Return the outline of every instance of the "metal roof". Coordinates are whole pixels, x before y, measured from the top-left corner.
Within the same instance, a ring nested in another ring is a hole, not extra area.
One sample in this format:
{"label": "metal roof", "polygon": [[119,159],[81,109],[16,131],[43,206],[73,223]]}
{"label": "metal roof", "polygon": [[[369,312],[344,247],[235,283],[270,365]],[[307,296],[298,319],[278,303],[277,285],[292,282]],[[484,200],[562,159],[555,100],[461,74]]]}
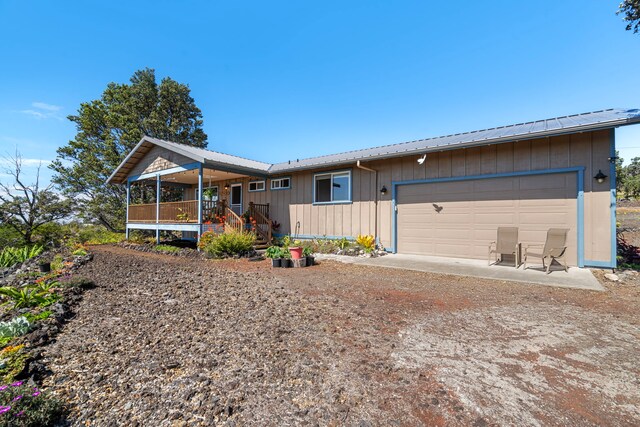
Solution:
{"label": "metal roof", "polygon": [[298,170],[335,166],[361,161],[369,161],[403,156],[414,153],[423,153],[524,140],[587,131],[611,128],[640,122],[640,109],[609,109],[598,111],[529,122],[431,138],[334,154],[279,163],[273,165],[240,157],[145,136],[106,181],[112,183],[123,183],[134,165],[155,145],[169,149],[201,163],[223,170],[245,173],[249,175],[258,176],[287,173]]}
{"label": "metal roof", "polygon": [[423,153],[469,147],[473,146],[509,142],[516,140],[532,139],[590,130],[603,129],[636,123],[640,122],[640,109],[610,109],[598,111],[516,124],[419,140],[322,156],[275,164],[269,169],[269,173],[282,173],[302,169],[306,169],[352,163],[358,160],[365,161],[396,157],[414,153]]}

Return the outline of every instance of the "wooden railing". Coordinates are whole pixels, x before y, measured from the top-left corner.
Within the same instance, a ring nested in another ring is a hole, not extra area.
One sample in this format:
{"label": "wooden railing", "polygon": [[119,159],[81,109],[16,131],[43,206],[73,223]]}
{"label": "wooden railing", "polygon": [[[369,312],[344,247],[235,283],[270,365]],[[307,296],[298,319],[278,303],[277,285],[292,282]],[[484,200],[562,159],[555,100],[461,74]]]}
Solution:
{"label": "wooden railing", "polygon": [[198,200],[189,200],[191,201],[168,202],[160,203],[160,209],[159,222],[177,222],[198,223]]}
{"label": "wooden railing", "polygon": [[239,216],[230,208],[225,206],[224,214],[226,218],[225,219],[225,231],[233,230],[234,231],[240,232],[244,231],[244,222],[243,218]]}
{"label": "wooden railing", "polygon": [[249,212],[250,216],[255,222],[255,232],[264,239],[267,243],[271,243],[272,239],[272,223],[268,215],[269,211],[269,204],[256,204],[250,201],[249,206]]}
{"label": "wooden railing", "polygon": [[128,212],[128,221],[133,223],[138,222],[156,222],[156,204],[140,204],[136,205],[129,205]]}

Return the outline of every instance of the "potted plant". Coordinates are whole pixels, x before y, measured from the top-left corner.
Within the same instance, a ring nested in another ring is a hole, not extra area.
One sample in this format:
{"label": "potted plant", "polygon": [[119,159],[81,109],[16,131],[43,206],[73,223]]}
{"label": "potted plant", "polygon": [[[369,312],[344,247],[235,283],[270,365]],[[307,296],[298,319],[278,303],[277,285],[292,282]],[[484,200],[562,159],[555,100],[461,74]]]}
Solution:
{"label": "potted plant", "polygon": [[282,254],[281,263],[281,267],[284,268],[290,268],[292,263],[291,260],[291,254],[288,252],[283,251]]}
{"label": "potted plant", "polygon": [[312,250],[311,246],[307,246],[303,248],[303,255],[306,259],[306,266],[313,266],[315,261]]}
{"label": "potted plant", "polygon": [[297,240],[293,242],[293,246],[289,246],[289,251],[292,259],[298,259],[302,258],[302,256],[303,248],[300,246],[301,242]]}
{"label": "potted plant", "polygon": [[276,246],[271,246],[266,249],[265,253],[266,257],[270,258],[272,261],[272,267],[281,267],[282,250],[280,247]]}

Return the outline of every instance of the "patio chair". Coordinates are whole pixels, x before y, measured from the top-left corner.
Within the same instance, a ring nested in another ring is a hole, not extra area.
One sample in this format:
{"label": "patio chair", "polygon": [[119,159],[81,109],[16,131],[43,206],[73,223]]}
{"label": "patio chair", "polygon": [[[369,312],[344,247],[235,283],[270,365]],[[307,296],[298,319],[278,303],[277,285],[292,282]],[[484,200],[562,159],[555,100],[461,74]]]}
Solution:
{"label": "patio chair", "polygon": [[[524,269],[527,269],[527,261],[529,257],[536,258],[540,258],[542,261],[543,268],[546,268],[546,274],[550,274],[550,268],[553,261],[562,259],[562,265],[567,273],[568,269],[566,261],[566,244],[568,229],[560,228],[552,228],[548,230],[544,245],[529,245],[525,248],[524,255]],[[542,248],[542,251],[531,251],[529,247],[535,247]],[[548,257],[548,264],[545,266],[545,261]]]}
{"label": "patio chair", "polygon": [[501,263],[503,254],[514,255],[514,263],[516,268],[518,268],[519,257],[518,244],[518,227],[497,227],[497,240],[490,243],[489,247],[488,262],[491,266],[491,255],[495,254],[496,259],[495,263],[498,263],[498,255],[500,255],[500,261]]}

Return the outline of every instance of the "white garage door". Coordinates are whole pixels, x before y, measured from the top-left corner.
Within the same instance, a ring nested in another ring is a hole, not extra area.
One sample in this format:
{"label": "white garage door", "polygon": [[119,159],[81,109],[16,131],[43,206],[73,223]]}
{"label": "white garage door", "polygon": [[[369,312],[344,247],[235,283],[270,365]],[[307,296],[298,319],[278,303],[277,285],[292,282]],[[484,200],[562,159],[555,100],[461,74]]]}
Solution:
{"label": "white garage door", "polygon": [[497,226],[519,226],[519,240],[524,244],[544,243],[547,228],[560,227],[569,229],[567,261],[572,265],[577,264],[576,234],[577,230],[576,173],[448,182],[398,186],[397,197],[397,249],[399,253],[432,255],[439,256],[486,259],[488,244],[496,239]]}

